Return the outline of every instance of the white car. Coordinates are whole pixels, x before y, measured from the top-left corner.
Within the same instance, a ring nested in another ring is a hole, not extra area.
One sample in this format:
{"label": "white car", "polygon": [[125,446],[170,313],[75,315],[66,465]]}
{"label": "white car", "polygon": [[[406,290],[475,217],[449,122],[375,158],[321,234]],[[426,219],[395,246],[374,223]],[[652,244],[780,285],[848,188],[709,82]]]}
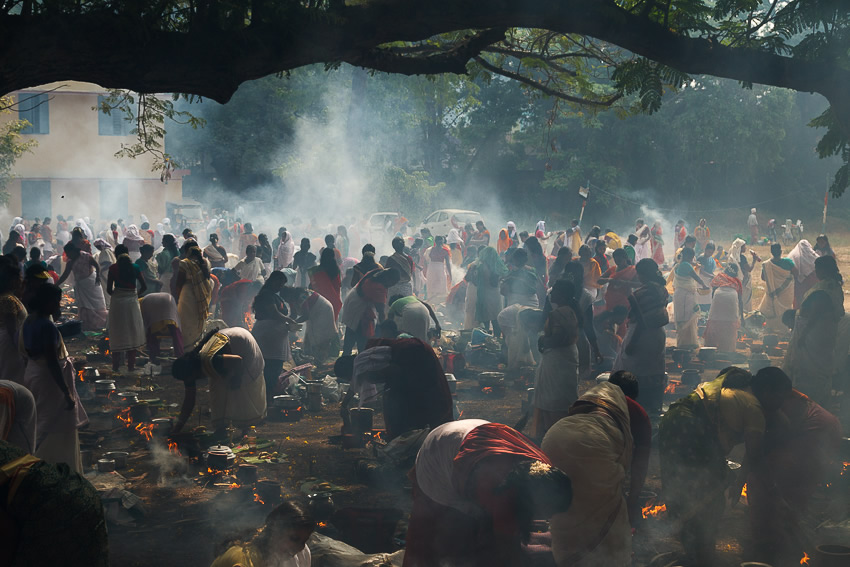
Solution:
{"label": "white car", "polygon": [[392,228],[395,221],[400,215],[396,212],[379,212],[372,214],[369,218],[368,225],[370,236],[370,240],[374,242],[382,242],[389,237],[393,236]]}
{"label": "white car", "polygon": [[417,229],[427,228],[433,236],[447,236],[451,228],[457,228],[461,231],[466,224],[475,225],[477,221],[484,221],[481,213],[469,210],[451,209],[441,209],[429,214]]}

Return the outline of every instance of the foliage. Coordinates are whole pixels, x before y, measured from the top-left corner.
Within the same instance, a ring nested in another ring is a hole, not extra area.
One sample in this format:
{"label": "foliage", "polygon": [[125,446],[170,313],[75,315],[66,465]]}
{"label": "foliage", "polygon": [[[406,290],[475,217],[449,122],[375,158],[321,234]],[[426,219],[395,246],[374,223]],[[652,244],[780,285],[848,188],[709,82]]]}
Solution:
{"label": "foliage", "polygon": [[445,187],[445,183],[430,184],[428,172],[422,171],[414,171],[409,173],[397,166],[389,166],[384,170],[381,181],[378,187],[379,198],[384,202],[398,204],[394,209],[403,211],[408,218],[415,219],[423,218],[432,210],[437,207],[437,200]]}
{"label": "foliage", "polygon": [[[566,2],[527,0],[519,11],[512,3],[462,0],[434,0],[412,4],[407,0],[216,0],[194,3],[172,0],[144,4],[98,0],[35,2],[31,0],[9,0],[0,5],[0,31],[7,40],[0,49],[0,90],[12,90],[68,77],[144,93],[184,92],[226,102],[245,81],[318,63],[337,70],[344,63],[383,72],[447,77],[433,82],[432,101],[417,96],[399,101],[402,105],[425,101],[420,126],[429,145],[416,155],[435,178],[449,178],[453,139],[443,136],[449,122],[474,112],[474,91],[465,108],[451,100],[470,84],[454,77],[468,73],[476,86],[502,77],[517,81],[532,97],[548,99],[552,109],[588,113],[613,108],[620,117],[638,111],[659,112],[664,94],[690,86],[692,77],[707,75],[732,79],[747,87],[759,84],[822,94],[834,107],[815,123],[826,129],[821,155],[838,155],[850,164],[846,143],[850,137],[850,52],[850,4],[844,0],[577,0]],[[150,151],[162,157],[161,130],[169,119],[194,120],[177,114],[167,100],[124,93],[115,101],[136,113],[138,142],[122,150],[128,156]],[[832,191],[839,195],[850,182],[850,165],[835,178]],[[555,115],[549,113],[544,123],[551,128]],[[99,32],[110,28],[109,38]],[[353,98],[363,100],[356,88]]]}
{"label": "foliage", "polygon": [[190,102],[201,98],[188,95],[172,95],[170,99],[152,94],[134,93],[124,90],[113,89],[101,100],[100,105],[91,108],[109,115],[116,111],[124,115],[123,119],[131,123],[130,134],[136,136],[136,142],[129,145],[121,144],[120,150],[115,153],[115,157],[124,157],[135,158],[141,155],[153,156],[153,170],[164,169],[170,161],[172,166],[179,166],[164,150],[165,128],[166,120],[179,124],[187,124],[194,129],[205,126],[204,119],[196,117],[187,111],[176,110],[174,103],[182,98]]}
{"label": "foliage", "polygon": [[29,123],[23,120],[10,119],[6,117],[12,114],[14,103],[11,97],[0,97],[0,205],[7,205],[10,195],[5,191],[5,187],[12,177],[12,168],[16,160],[29,151],[37,144],[34,140],[23,141],[20,133]]}

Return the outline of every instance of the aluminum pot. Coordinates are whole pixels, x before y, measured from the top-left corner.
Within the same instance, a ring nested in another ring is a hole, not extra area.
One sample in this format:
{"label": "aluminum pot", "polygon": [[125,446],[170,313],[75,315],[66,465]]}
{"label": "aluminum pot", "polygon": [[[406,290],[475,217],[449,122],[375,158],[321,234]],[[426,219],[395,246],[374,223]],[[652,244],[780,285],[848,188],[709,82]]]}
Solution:
{"label": "aluminum pot", "polygon": [[83,376],[82,376],[85,381],[96,381],[100,377],[100,373],[96,368],[89,366],[83,368]]}
{"label": "aluminum pot", "polygon": [[113,459],[108,459],[104,458],[97,461],[97,468],[98,472],[111,472],[115,471],[115,467],[116,463]]}
{"label": "aluminum pot", "polygon": [[224,470],[232,467],[235,462],[235,455],[230,447],[223,445],[217,445],[209,448],[207,455],[207,464],[209,468],[219,470]]}
{"label": "aluminum pot", "polygon": [[115,381],[110,379],[104,379],[100,380],[95,380],[95,390],[98,395],[108,395],[116,390]]}
{"label": "aluminum pot", "polygon": [[718,348],[714,347],[704,347],[699,350],[698,356],[701,361],[706,362],[713,362],[716,356]]}
{"label": "aluminum pot", "polygon": [[483,372],[479,374],[479,384],[481,388],[488,387],[495,387],[500,385],[504,385],[504,373],[498,372]]}
{"label": "aluminum pot", "polygon": [[129,456],[129,452],[117,451],[113,451],[107,453],[104,455],[105,459],[112,459],[114,462],[114,469],[118,470],[127,468],[127,461]]}
{"label": "aluminum pot", "polygon": [[153,425],[153,432],[155,436],[160,437],[167,437],[171,431],[173,426],[173,418],[155,418],[151,421]]}
{"label": "aluminum pot", "polygon": [[123,406],[128,407],[138,403],[138,395],[134,392],[118,392],[117,395]]}
{"label": "aluminum pot", "polygon": [[296,409],[301,406],[301,401],[298,397],[290,395],[279,395],[273,397],[273,405],[278,408],[285,409]]}
{"label": "aluminum pot", "polygon": [[779,343],[779,339],[778,335],[774,334],[767,334],[763,336],[763,343],[766,347],[773,348],[777,347]]}
{"label": "aluminum pot", "polygon": [[456,393],[457,387],[457,380],[453,373],[445,373],[446,379],[449,389],[452,394]]}

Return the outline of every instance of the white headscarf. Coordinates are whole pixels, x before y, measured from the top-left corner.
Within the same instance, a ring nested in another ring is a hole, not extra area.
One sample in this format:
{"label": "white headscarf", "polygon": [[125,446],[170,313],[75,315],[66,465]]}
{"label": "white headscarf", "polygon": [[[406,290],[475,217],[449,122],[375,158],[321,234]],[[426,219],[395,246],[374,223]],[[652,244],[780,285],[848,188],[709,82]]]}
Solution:
{"label": "white headscarf", "polygon": [[85,234],[87,240],[92,241],[93,239],[93,234],[87,223],[84,219],[76,219],[76,226],[81,228]]}
{"label": "white headscarf", "polygon": [[17,225],[22,223],[23,219],[20,217],[15,217],[12,222],[10,227],[10,231],[15,230]]}
{"label": "white headscarf", "polygon": [[447,244],[454,244],[461,243],[462,241],[459,230],[456,228],[450,228],[447,238]]}
{"label": "white headscarf", "polygon": [[728,252],[729,264],[733,264],[738,266],[740,274],[740,269],[741,249],[746,243],[743,239],[737,238],[739,239],[734,240]]}
{"label": "white headscarf", "polygon": [[13,228],[13,230],[19,233],[22,239],[26,238],[25,237],[25,233],[26,231],[24,225],[19,223],[20,224],[16,224]]}
{"label": "white headscarf", "polygon": [[144,239],[141,236],[138,227],[134,224],[130,224],[127,228],[125,232],[125,239],[139,241]]}
{"label": "white headscarf", "polygon": [[751,208],[751,214],[755,214],[757,210],[756,208]]}
{"label": "white headscarf", "polygon": [[278,259],[278,265],[283,268],[289,266],[292,262],[294,258],[295,244],[289,231],[285,231],[282,236],[279,244],[276,256]]}
{"label": "white headscarf", "polygon": [[508,234],[509,238],[514,239],[516,238],[516,226],[514,222],[515,221],[508,221],[506,225],[506,226],[508,230]]}
{"label": "white headscarf", "polygon": [[541,220],[537,222],[536,231],[542,231],[545,235],[545,221]]}
{"label": "white headscarf", "polygon": [[815,270],[815,261],[818,257],[809,241],[804,239],[799,242],[787,256],[794,261],[794,263],[798,270],[798,279],[802,280],[809,276]]}

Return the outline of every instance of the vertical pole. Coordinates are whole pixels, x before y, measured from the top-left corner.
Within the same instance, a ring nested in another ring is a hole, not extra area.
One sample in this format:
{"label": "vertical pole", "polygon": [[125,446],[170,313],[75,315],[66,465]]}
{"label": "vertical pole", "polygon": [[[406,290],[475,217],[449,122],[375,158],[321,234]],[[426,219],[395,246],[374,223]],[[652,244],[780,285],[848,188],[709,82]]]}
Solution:
{"label": "vertical pole", "polygon": [[828,199],[829,187],[829,177],[827,174],[826,191],[825,189],[824,204],[822,224],[822,234],[826,234],[827,218]]}

